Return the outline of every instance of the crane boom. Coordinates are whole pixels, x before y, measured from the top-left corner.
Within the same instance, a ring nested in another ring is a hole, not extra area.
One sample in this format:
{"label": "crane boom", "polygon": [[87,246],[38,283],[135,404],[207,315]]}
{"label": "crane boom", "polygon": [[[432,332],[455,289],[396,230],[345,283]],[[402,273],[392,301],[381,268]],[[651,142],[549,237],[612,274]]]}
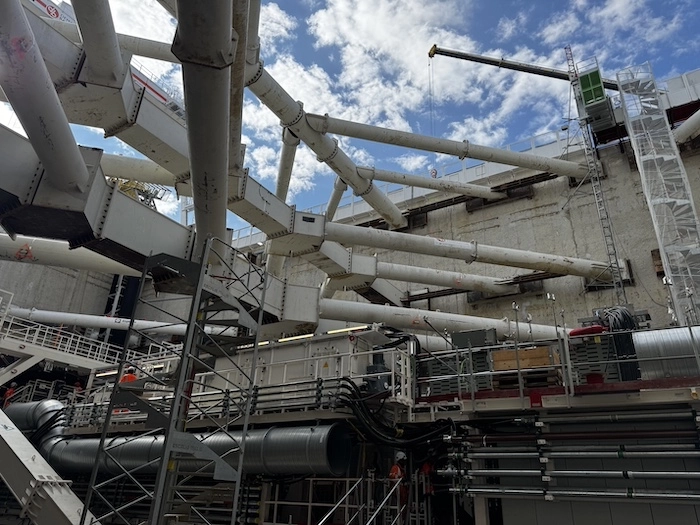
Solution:
{"label": "crane boom", "polygon": [[[469,53],[442,48],[434,44],[427,55],[432,58],[436,55],[441,55],[499,67],[524,72],[530,73],[557,79],[569,81],[570,77],[568,71],[561,70],[514,61],[507,60],[502,58],[495,58]],[[603,86],[608,89],[615,90],[619,89],[617,83],[611,80],[603,79]]]}

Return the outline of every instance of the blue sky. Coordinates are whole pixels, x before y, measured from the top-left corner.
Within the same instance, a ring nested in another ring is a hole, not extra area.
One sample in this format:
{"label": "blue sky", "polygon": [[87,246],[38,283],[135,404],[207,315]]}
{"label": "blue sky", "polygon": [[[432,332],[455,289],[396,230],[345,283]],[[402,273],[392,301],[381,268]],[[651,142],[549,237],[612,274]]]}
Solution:
{"label": "blue sky", "polygon": [[[700,21],[700,3],[696,0],[538,0],[529,2],[506,0],[290,0],[278,3],[263,2],[260,33],[262,58],[273,77],[310,112],[408,131],[493,146],[504,145],[564,126],[569,113],[569,85],[565,82],[484,66],[446,57],[427,58],[431,45],[566,69],[564,46],[570,44],[577,61],[596,56],[608,79],[624,67],[649,61],[660,80],[700,67],[700,39],[696,36]],[[253,176],[274,190],[281,135],[278,119],[248,93],[244,115],[244,141],[247,145],[246,164]],[[429,169],[449,160],[435,155],[340,138],[341,146],[356,164],[428,176]],[[164,41],[172,38],[175,23],[154,0],[111,0],[117,31]],[[288,202],[304,209],[327,201],[335,175],[302,145],[298,150]],[[128,148],[114,139],[105,142],[98,130],[75,129],[78,143],[104,148],[108,152],[130,154]],[[178,71],[172,65],[139,59],[155,76],[166,75],[171,83],[179,85]],[[241,223],[232,216],[229,225],[240,228]],[[174,207],[164,206],[171,214]]]}

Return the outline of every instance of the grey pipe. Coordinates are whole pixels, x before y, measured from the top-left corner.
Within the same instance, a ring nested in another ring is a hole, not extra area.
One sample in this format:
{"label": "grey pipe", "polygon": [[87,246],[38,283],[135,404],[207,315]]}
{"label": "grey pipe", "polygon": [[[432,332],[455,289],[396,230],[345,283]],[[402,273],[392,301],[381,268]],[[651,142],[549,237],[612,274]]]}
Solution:
{"label": "grey pipe", "polygon": [[[300,427],[257,429],[247,432],[243,468],[246,473],[270,475],[322,475],[341,476],[348,470],[351,452],[350,436],[345,426],[336,423],[331,425]],[[90,473],[97,457],[100,443],[100,438],[73,439],[63,436],[63,421],[58,421],[42,439],[38,449],[49,463],[61,472],[73,475]],[[114,437],[105,442],[105,448],[109,448],[111,455],[126,469],[138,469],[143,473],[155,473],[158,467],[158,460],[162,455],[164,435],[135,437]],[[31,403],[19,403],[10,405],[5,412],[21,430],[35,430],[63,409],[63,404],[53,399]],[[226,461],[235,467],[238,463],[238,454],[230,452],[242,438],[242,432],[196,434],[197,438],[219,455],[226,455]],[[100,469],[114,475],[122,472],[118,465],[102,455]],[[184,463],[185,468],[198,469],[204,468],[208,462],[200,460],[189,460]]]}

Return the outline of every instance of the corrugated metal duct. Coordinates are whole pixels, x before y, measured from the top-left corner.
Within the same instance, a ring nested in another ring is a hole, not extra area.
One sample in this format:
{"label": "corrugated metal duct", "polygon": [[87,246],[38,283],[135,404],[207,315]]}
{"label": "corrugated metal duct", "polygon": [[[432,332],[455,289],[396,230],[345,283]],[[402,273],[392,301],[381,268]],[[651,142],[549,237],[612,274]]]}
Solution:
{"label": "corrugated metal duct", "polygon": [[[346,473],[350,461],[352,448],[348,431],[344,425],[335,423],[330,425],[280,428],[256,429],[248,432],[243,467],[244,471],[249,474],[282,475],[322,475],[341,476]],[[57,421],[58,428],[48,433],[39,446],[40,452],[55,469],[66,474],[89,474],[93,467],[100,442],[99,438],[72,439],[59,435],[62,430],[62,422]],[[141,466],[140,473],[156,473],[157,463],[143,466],[161,457],[165,438],[161,436],[117,437],[106,441],[104,446],[110,448],[110,454],[126,468],[131,470]],[[53,400],[39,402],[11,404],[5,412],[21,430],[36,430],[64,407],[60,402]],[[243,436],[241,432],[196,434],[195,436],[219,455],[227,454]],[[101,469],[112,474],[119,474],[123,470],[111,460],[107,461],[104,457]],[[185,466],[195,469],[206,467],[208,461],[186,460]],[[238,455],[230,452],[225,458],[233,467],[238,465]]]}
{"label": "corrugated metal duct", "polygon": [[671,377],[694,377],[700,375],[696,353],[700,354],[700,327],[694,327],[678,328],[632,333],[633,342],[639,362],[642,379],[647,380],[659,379]]}

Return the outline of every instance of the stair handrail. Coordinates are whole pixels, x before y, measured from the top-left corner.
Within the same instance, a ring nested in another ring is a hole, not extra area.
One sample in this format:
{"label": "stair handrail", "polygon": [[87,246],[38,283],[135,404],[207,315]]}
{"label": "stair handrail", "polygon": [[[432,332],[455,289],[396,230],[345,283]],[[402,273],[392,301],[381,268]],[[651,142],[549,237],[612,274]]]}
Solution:
{"label": "stair handrail", "polygon": [[[374,521],[379,514],[381,512],[385,505],[387,505],[392,496],[397,490],[403,482],[403,479],[397,479],[393,487],[389,491],[387,495],[374,512],[365,525],[369,525],[374,522]],[[399,508],[399,516],[403,509],[403,508]]]}
{"label": "stair handrail", "polygon": [[329,511],[318,523],[317,525],[324,525],[326,522],[340,506],[349,496],[360,484],[365,478],[360,478],[345,494]]}

